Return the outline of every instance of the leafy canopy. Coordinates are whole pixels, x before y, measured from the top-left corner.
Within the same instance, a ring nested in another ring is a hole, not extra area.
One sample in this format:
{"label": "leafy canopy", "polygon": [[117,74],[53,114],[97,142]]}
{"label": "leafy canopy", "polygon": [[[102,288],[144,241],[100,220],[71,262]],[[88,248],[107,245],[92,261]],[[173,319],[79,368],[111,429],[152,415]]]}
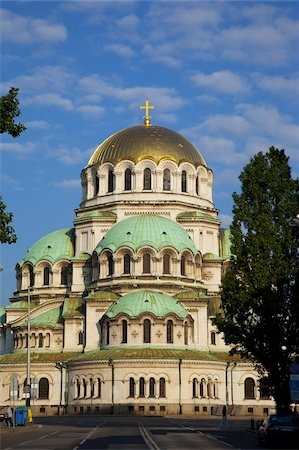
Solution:
{"label": "leafy canopy", "polygon": [[0,199],[0,242],[3,243],[9,243],[7,244],[15,243],[17,240],[17,236],[16,236],[13,228],[9,225],[12,221],[13,217],[13,214],[5,211],[6,207],[6,206],[3,202],[1,196]]}
{"label": "leafy canopy", "polygon": [[7,95],[2,96],[0,99],[0,134],[6,133],[10,134],[14,138],[20,135],[26,128],[24,124],[20,123],[15,123],[15,117],[18,117],[21,113],[19,107],[19,101],[17,97],[20,89],[12,87],[9,91]]}

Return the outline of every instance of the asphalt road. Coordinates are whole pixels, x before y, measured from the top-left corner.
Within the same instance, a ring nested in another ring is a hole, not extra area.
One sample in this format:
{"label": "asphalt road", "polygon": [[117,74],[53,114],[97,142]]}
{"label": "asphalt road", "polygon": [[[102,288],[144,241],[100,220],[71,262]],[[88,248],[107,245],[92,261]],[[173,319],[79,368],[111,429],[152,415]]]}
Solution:
{"label": "asphalt road", "polygon": [[219,430],[220,418],[194,418],[162,417],[118,416],[81,416],[36,418],[33,425],[14,429],[1,426],[0,431],[1,435],[0,446],[1,450],[58,450],[65,449],[69,450],[106,449],[112,450],[116,449],[129,450],[157,450],[180,449],[184,450],[203,449],[258,449],[256,433],[249,431],[250,419],[231,419],[229,429]]}

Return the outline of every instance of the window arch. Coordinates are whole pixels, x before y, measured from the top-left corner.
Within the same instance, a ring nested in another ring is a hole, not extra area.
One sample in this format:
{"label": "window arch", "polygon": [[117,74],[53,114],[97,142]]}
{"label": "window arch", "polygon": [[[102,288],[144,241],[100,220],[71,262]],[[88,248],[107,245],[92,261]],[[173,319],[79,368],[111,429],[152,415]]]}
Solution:
{"label": "window arch", "polygon": [[129,382],[129,397],[135,397],[135,382],[133,377],[130,377]]}
{"label": "window arch", "polygon": [[127,343],[127,320],[122,320],[122,343]]}
{"label": "window arch", "polygon": [[48,266],[46,266],[45,268],[44,266],[43,273],[43,285],[49,285],[50,283],[50,270]]}
{"label": "window arch", "polygon": [[131,190],[132,188],[132,172],[130,168],[128,168],[125,170],[124,179],[124,190]]}
{"label": "window arch", "polygon": [[164,254],[163,257],[163,274],[170,274],[170,255],[168,254]]}
{"label": "window arch", "polygon": [[107,257],[108,265],[108,276],[112,276],[114,273],[114,262],[112,254],[109,253]]}
{"label": "window arch", "polygon": [[100,378],[97,378],[97,394],[98,398],[101,398],[102,386],[102,382]]}
{"label": "window arch", "polygon": [[33,287],[35,283],[35,277],[34,273],[33,268],[32,266],[29,266],[29,287]]}
{"label": "window arch", "polygon": [[81,386],[80,381],[78,378],[76,381],[76,385],[77,397],[75,398],[80,398],[81,390]]}
{"label": "window arch", "polygon": [[87,396],[87,382],[85,378],[84,378],[82,382],[83,388],[83,397],[86,398]]}
{"label": "window arch", "polygon": [[170,189],[171,191],[171,178],[170,171],[167,167],[163,172],[163,190],[169,191]]}
{"label": "window arch", "polygon": [[184,170],[183,169],[181,176],[181,191],[186,193],[187,191],[187,172]]}
{"label": "window arch", "polygon": [[139,380],[139,397],[145,397],[145,381],[144,377],[141,377]]}
{"label": "window arch", "polygon": [[210,341],[211,345],[216,345],[216,333],[213,331],[212,330],[210,337]]}
{"label": "window arch", "polygon": [[172,320],[168,320],[167,323],[167,343],[173,343],[173,322]]}
{"label": "window arch", "polygon": [[188,345],[188,324],[186,321],[184,324],[184,345]]}
{"label": "window arch", "polygon": [[83,338],[84,336],[83,331],[79,331],[78,336],[78,345],[83,345]]}
{"label": "window arch", "polygon": [[155,380],[152,376],[149,381],[149,397],[151,397],[151,398],[155,397]]}
{"label": "window arch", "polygon": [[43,347],[44,341],[43,334],[41,333],[39,333],[38,338],[38,347],[41,348]]}
{"label": "window arch", "polygon": [[126,253],[124,256],[124,262],[123,260],[124,266],[124,274],[130,274],[131,272],[131,258],[130,254]]}
{"label": "window arch", "polygon": [[161,377],[159,381],[159,397],[165,398],[166,396],[166,382],[164,377]]}
{"label": "window arch", "polygon": [[68,285],[68,266],[64,266],[61,268],[60,277],[60,284],[65,286]]}
{"label": "window arch", "polygon": [[151,190],[152,188],[152,176],[151,169],[147,168],[144,169],[143,180],[143,190]]}
{"label": "window arch", "polygon": [[46,377],[42,377],[39,381],[39,399],[48,399],[49,397],[49,382],[47,378]]}
{"label": "window arch", "polygon": [[97,174],[95,175],[94,192],[94,196],[98,196],[97,195],[99,191],[99,178]]}
{"label": "window arch", "polygon": [[143,256],[143,273],[146,274],[150,274],[151,272],[151,257],[149,253],[144,253]]}
{"label": "window arch", "polygon": [[199,195],[199,186],[198,185],[199,181],[199,177],[197,175],[195,183],[195,190],[197,195]]}
{"label": "window arch", "polygon": [[186,258],[187,257],[183,256],[181,258],[180,270],[181,268],[181,274],[182,276],[186,276]]}
{"label": "window arch", "polygon": [[198,398],[198,382],[197,378],[194,378],[192,382],[192,397],[194,398]]}
{"label": "window arch", "polygon": [[44,343],[45,347],[49,348],[50,346],[50,333],[46,333],[45,337],[44,338]]}
{"label": "window arch", "polygon": [[145,319],[143,325],[143,342],[146,343],[150,343],[151,341],[151,323],[149,319]]}
{"label": "window arch", "polygon": [[203,377],[200,382],[200,387],[199,385],[200,391],[200,397],[205,397],[205,384],[206,386],[205,380]]}
{"label": "window arch", "polygon": [[244,391],[245,399],[254,399],[255,397],[255,382],[253,378],[249,377],[245,379],[244,386]]}
{"label": "window arch", "polygon": [[107,321],[106,326],[106,344],[109,345],[110,341],[110,325],[109,321]]}
{"label": "window arch", "polygon": [[108,192],[113,192],[114,190],[115,181],[115,177],[114,172],[112,168],[109,168],[108,173]]}

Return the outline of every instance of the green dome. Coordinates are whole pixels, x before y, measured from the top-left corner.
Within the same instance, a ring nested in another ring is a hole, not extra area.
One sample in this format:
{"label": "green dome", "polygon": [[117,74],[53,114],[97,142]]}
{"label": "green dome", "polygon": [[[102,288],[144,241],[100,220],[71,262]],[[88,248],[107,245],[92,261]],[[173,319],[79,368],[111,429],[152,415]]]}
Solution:
{"label": "green dome", "polygon": [[133,251],[141,247],[147,245],[158,251],[167,246],[175,248],[179,253],[185,249],[190,249],[193,253],[197,252],[194,242],[188,234],[180,225],[173,221],[164,217],[157,215],[152,214],[148,215],[137,215],[123,220],[114,225],[106,234],[96,247],[95,251],[99,253],[104,249],[109,249],[113,252],[122,247],[130,247]]}
{"label": "green dome", "polygon": [[58,260],[67,259],[71,259],[74,255],[74,230],[71,228],[63,228],[65,229],[58,230],[47,235],[42,238],[35,243],[33,245],[27,252],[23,258],[19,263],[20,267],[21,266],[28,261],[34,265],[38,262],[42,260],[46,260],[50,262],[50,263],[54,263]]}
{"label": "green dome", "polygon": [[106,314],[110,319],[114,318],[120,314],[125,314],[132,318],[133,317],[137,317],[144,313],[150,313],[157,317],[164,317],[169,314],[174,314],[181,319],[186,318],[188,314],[187,310],[174,298],[166,294],[158,292],[146,290],[137,290],[126,295],[110,306],[106,313]]}

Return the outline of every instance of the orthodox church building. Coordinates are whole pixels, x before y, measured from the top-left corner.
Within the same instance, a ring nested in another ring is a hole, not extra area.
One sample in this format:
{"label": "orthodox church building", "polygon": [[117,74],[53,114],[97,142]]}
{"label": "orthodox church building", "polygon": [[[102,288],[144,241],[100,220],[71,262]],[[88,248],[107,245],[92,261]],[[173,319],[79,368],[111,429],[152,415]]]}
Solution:
{"label": "orthodox church building", "polygon": [[230,413],[250,415],[265,413],[274,406],[273,400],[263,395],[258,376],[250,362],[229,356],[229,348],[211,321],[220,308],[219,288],[222,276],[229,264],[230,254],[229,230],[222,228],[212,196],[213,173],[196,147],[183,136],[172,130],[150,123],[149,106],[146,100],[144,124],[123,129],[110,136],[99,145],[81,173],[82,197],[72,227],[54,231],[34,243],[16,266],[17,286],[8,306],[0,309],[0,407],[23,405],[28,394],[27,375],[31,382],[30,404],[34,415],[67,414],[218,414],[224,404],[228,405]]}

